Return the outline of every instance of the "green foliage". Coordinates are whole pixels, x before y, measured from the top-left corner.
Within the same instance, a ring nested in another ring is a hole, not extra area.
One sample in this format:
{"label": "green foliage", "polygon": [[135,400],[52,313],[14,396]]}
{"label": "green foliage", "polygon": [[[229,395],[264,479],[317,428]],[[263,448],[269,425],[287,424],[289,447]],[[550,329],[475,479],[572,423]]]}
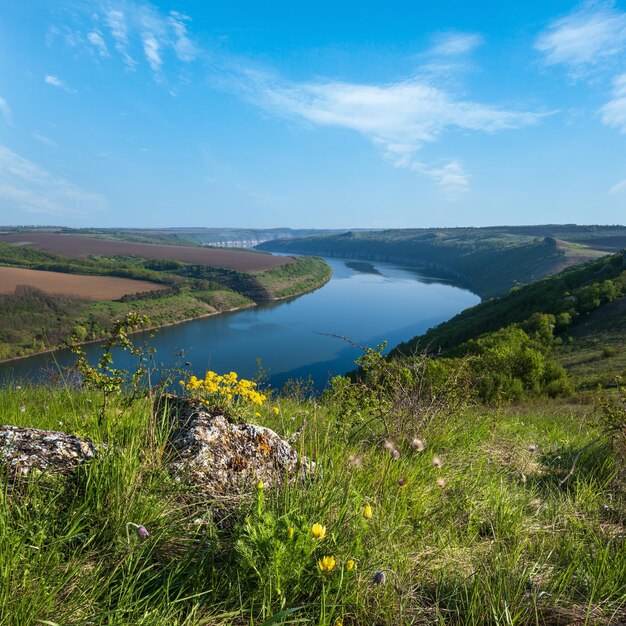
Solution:
{"label": "green foliage", "polygon": [[535,338],[531,338],[522,328],[510,326],[468,342],[457,349],[457,353],[472,355],[470,362],[470,369],[477,384],[478,393],[483,402],[488,403],[519,400],[525,396],[546,393],[552,396],[567,395],[571,390],[564,368],[550,358],[549,350],[544,342],[550,342],[554,316],[537,315],[528,326]]}
{"label": "green foliage", "polygon": [[[103,351],[96,366],[91,365],[86,357],[85,351],[75,342],[71,347],[71,351],[78,356],[74,369],[81,375],[81,383],[85,388],[99,391],[102,395],[102,405],[99,417],[99,424],[103,422],[108,400],[111,395],[120,394],[125,383],[129,382],[135,392],[140,390],[145,377],[149,374],[147,363],[155,349],[144,346],[138,346],[129,338],[129,333],[148,327],[151,320],[147,317],[134,312],[128,314],[123,318],[115,321],[110,335],[103,344]],[[113,367],[113,360],[112,351],[114,347],[122,348],[137,358],[137,366],[130,376],[127,371]]]}
{"label": "green foliage", "polygon": [[[626,294],[626,263],[624,254],[617,254],[589,263],[571,268],[558,274],[510,291],[506,294],[483,302],[461,313],[450,320],[430,330],[424,335],[399,346],[399,350],[409,350],[418,345],[426,345],[445,351],[483,334],[514,324],[530,325],[544,324],[544,332],[549,335],[547,326],[554,324],[556,331],[568,330],[584,319],[588,313]],[[546,315],[554,316],[554,322],[549,318],[541,318]]]}

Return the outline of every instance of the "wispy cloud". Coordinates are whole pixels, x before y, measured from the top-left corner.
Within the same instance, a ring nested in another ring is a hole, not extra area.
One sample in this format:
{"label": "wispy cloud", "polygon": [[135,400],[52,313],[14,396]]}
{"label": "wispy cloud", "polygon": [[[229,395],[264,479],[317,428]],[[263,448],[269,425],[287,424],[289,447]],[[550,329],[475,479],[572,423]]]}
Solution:
{"label": "wispy cloud", "polygon": [[191,37],[188,26],[191,21],[189,17],[177,11],[164,12],[149,2],[142,2],[138,0],[97,0],[96,9],[91,5],[86,5],[83,13],[73,13],[74,27],[52,27],[50,41],[54,40],[54,36],[61,35],[66,44],[76,48],[82,48],[93,55],[96,54],[100,57],[120,57],[127,69],[133,71],[139,68],[142,55],[158,83],[164,83],[164,70],[167,60],[169,64],[173,59],[183,63],[190,63],[199,56],[199,48]]}
{"label": "wispy cloud", "polygon": [[610,189],[609,194],[610,195],[614,195],[619,193],[626,192],[626,179],[624,179],[616,184]]}
{"label": "wispy cloud", "polygon": [[443,56],[453,56],[464,55],[470,53],[483,44],[484,40],[481,34],[475,33],[450,32],[446,33],[442,33],[436,36],[434,44],[429,53],[434,55]]}
{"label": "wispy cloud", "polygon": [[446,199],[453,200],[469,190],[470,182],[470,176],[459,161],[454,160],[440,167],[427,167],[420,163],[413,163],[413,169],[435,181],[441,188]]}
{"label": "wispy cloud", "polygon": [[605,84],[612,78],[611,99],[598,110],[601,120],[605,125],[616,128],[622,133],[626,133],[626,62],[626,12],[619,10],[611,0],[598,0],[584,2],[574,12],[553,22],[537,40],[535,47],[543,53],[546,64],[565,66],[571,78],[578,79],[583,78],[589,82]]}
{"label": "wispy cloud", "polygon": [[100,56],[106,57],[110,56],[108,48],[102,35],[99,31],[92,31],[87,34],[88,40],[97,51]]}
{"label": "wispy cloud", "polygon": [[13,124],[12,119],[12,115],[11,110],[8,104],[4,98],[0,97],[0,114],[4,120],[6,124],[12,126]]}
{"label": "wispy cloud", "polygon": [[105,21],[115,42],[115,48],[122,57],[125,64],[128,69],[134,69],[136,65],[136,61],[131,56],[128,50],[129,43],[128,36],[128,29],[125,15],[121,10],[110,8],[105,11]]}
{"label": "wispy cloud", "polygon": [[44,78],[44,82],[49,85],[66,91],[71,93],[75,93],[75,90],[70,87],[62,80],[58,76],[54,75],[46,75]]}
{"label": "wispy cloud", "polygon": [[17,211],[58,216],[70,216],[83,217],[94,211],[106,209],[107,203],[105,196],[84,191],[68,181],[54,175],[32,162],[22,157],[8,148],[0,145],[0,208],[15,217]]}
{"label": "wispy cloud", "polygon": [[611,127],[617,128],[622,134],[626,134],[626,73],[615,78],[613,84],[612,99],[600,109],[601,118],[604,124]]}
{"label": "wispy cloud", "polygon": [[34,139],[43,144],[53,147],[57,147],[59,145],[55,141],[48,137],[37,132],[33,131],[30,134]]}
{"label": "wispy cloud", "polygon": [[432,178],[440,185],[457,193],[468,189],[469,178],[458,161],[453,161],[442,167],[429,167],[415,157],[424,144],[436,141],[446,132],[457,130],[490,133],[537,124],[542,117],[541,113],[512,110],[459,98],[443,89],[417,78],[381,85],[338,82],[293,83],[285,81],[262,71],[245,69],[236,81],[236,86],[244,91],[246,97],[269,112],[294,119],[299,119],[316,125],[349,129],[359,133],[373,143],[394,166],[409,169]]}
{"label": "wispy cloud", "polygon": [[576,11],[552,22],[536,41],[535,48],[543,53],[545,62],[551,65],[563,65],[567,67],[570,74],[574,79],[588,76],[591,70],[597,70],[598,66],[609,64],[622,57],[626,44],[626,13],[617,10],[613,1],[592,1],[583,3]]}

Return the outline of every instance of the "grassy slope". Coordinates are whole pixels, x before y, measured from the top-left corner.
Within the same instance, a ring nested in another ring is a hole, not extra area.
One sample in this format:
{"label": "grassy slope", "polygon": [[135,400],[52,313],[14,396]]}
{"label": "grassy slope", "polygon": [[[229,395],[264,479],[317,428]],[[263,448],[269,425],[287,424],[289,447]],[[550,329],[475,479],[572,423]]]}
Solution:
{"label": "grassy slope", "polygon": [[389,230],[374,232],[350,232],[339,235],[329,235],[268,242],[257,247],[267,250],[382,260],[427,266],[447,273],[485,298],[501,293],[518,284],[524,284],[558,271],[569,265],[595,258],[604,253],[577,242],[585,237],[592,243],[620,234],[626,235],[626,227],[612,227],[536,226],[538,227],[505,227]]}
{"label": "grassy slope", "polygon": [[567,311],[572,317],[572,324],[554,329],[562,344],[555,346],[555,356],[564,365],[579,389],[592,389],[598,386],[614,386],[616,377],[626,375],[626,295],[622,294],[613,301],[601,300],[595,303],[589,291],[612,280],[619,285],[626,279],[626,253],[619,253],[577,266],[572,267],[559,274],[513,290],[503,295],[481,303],[462,312],[450,320],[399,346],[396,350],[407,353],[428,346],[431,351],[454,352],[457,347],[472,339],[512,324],[520,324],[529,319],[533,313],[559,314]]}
{"label": "grassy slope", "polygon": [[[42,388],[4,390],[0,422],[62,430],[108,442],[107,451],[70,481],[43,476],[19,487],[19,496],[9,487],[0,492],[0,625],[29,625],[43,619],[58,624],[226,625],[307,623],[331,626],[341,617],[345,624],[494,624],[535,625],[623,623],[626,598],[626,505],[616,459],[609,448],[596,448],[583,455],[573,478],[562,487],[558,483],[569,467],[575,450],[597,434],[587,407],[558,404],[464,411],[426,429],[405,431],[426,441],[426,452],[415,452],[404,438],[395,441],[402,454],[396,462],[377,440],[348,440],[336,433],[343,416],[331,402],[275,397],[254,419],[288,436],[303,427],[297,446],[318,464],[317,481],[255,494],[225,503],[194,498],[182,484],[172,481],[164,465],[165,429],[159,428],[154,448],[147,441],[148,405],[140,399],[129,406],[113,401],[102,426],[97,426],[98,395]],[[321,573],[316,562],[327,554],[336,557],[336,571]],[[126,523],[145,524],[152,537],[140,542]],[[328,528],[324,540],[314,540],[309,530],[315,522]],[[375,570],[385,570],[386,586],[372,583]],[[225,523],[216,523],[213,514],[223,517],[225,505],[231,509]],[[371,520],[361,516],[365,503],[373,507]],[[433,454],[444,460],[442,469],[432,465]],[[345,569],[348,558],[357,561],[354,571]],[[538,444],[539,452],[529,452],[528,444]],[[349,463],[350,456],[360,459],[360,466]]]}

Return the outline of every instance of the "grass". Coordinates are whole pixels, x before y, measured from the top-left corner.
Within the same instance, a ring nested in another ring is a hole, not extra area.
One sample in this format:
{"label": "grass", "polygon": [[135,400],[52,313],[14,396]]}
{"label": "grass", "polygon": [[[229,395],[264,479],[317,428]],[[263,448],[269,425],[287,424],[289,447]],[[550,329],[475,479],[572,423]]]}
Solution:
{"label": "grass", "polygon": [[[99,395],[70,389],[13,386],[4,390],[0,413],[2,423],[68,431],[107,445],[100,456],[69,479],[43,474],[13,486],[5,485],[0,498],[0,625],[64,624],[221,625],[310,623],[322,625],[347,624],[617,624],[626,619],[626,561],[623,468],[611,447],[595,447],[582,456],[571,479],[560,487],[576,451],[598,433],[592,406],[543,401],[505,408],[473,407],[413,434],[426,442],[426,451],[415,452],[407,438],[393,441],[401,456],[396,460],[377,438],[350,439],[343,435],[342,413],[327,399],[274,395],[256,420],[288,438],[303,427],[295,447],[318,463],[314,481],[249,492],[229,503],[206,499],[171,478],[166,466],[167,421],[160,419],[154,443],[147,441],[149,407],[143,398],[129,403],[121,396],[108,405],[106,419],[98,426]],[[324,573],[317,564],[325,555],[336,558],[335,569]],[[128,523],[143,524],[152,535],[141,541]],[[315,540],[310,531],[315,522],[327,527],[325,537]],[[385,573],[386,585],[374,584],[376,571]],[[364,506],[371,505],[371,519],[363,517]],[[441,457],[442,467],[433,465],[433,455]],[[357,563],[353,570],[346,569],[350,558]]]}

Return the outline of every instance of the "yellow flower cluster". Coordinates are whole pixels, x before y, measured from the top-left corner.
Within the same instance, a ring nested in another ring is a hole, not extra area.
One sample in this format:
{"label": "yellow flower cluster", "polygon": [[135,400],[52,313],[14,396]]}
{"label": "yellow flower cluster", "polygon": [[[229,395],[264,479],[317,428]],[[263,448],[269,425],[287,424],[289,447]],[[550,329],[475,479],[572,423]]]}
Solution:
{"label": "yellow flower cluster", "polygon": [[220,399],[230,402],[236,399],[245,400],[260,406],[266,400],[266,396],[256,390],[257,383],[244,379],[239,379],[236,372],[220,375],[212,371],[207,371],[206,375],[204,379],[200,379],[195,376],[191,376],[189,380],[185,385],[186,390],[212,396],[216,396]]}
{"label": "yellow flower cluster", "polygon": [[336,565],[336,560],[334,556],[325,556],[320,560],[318,562],[319,569],[323,571],[329,572],[333,571]]}

